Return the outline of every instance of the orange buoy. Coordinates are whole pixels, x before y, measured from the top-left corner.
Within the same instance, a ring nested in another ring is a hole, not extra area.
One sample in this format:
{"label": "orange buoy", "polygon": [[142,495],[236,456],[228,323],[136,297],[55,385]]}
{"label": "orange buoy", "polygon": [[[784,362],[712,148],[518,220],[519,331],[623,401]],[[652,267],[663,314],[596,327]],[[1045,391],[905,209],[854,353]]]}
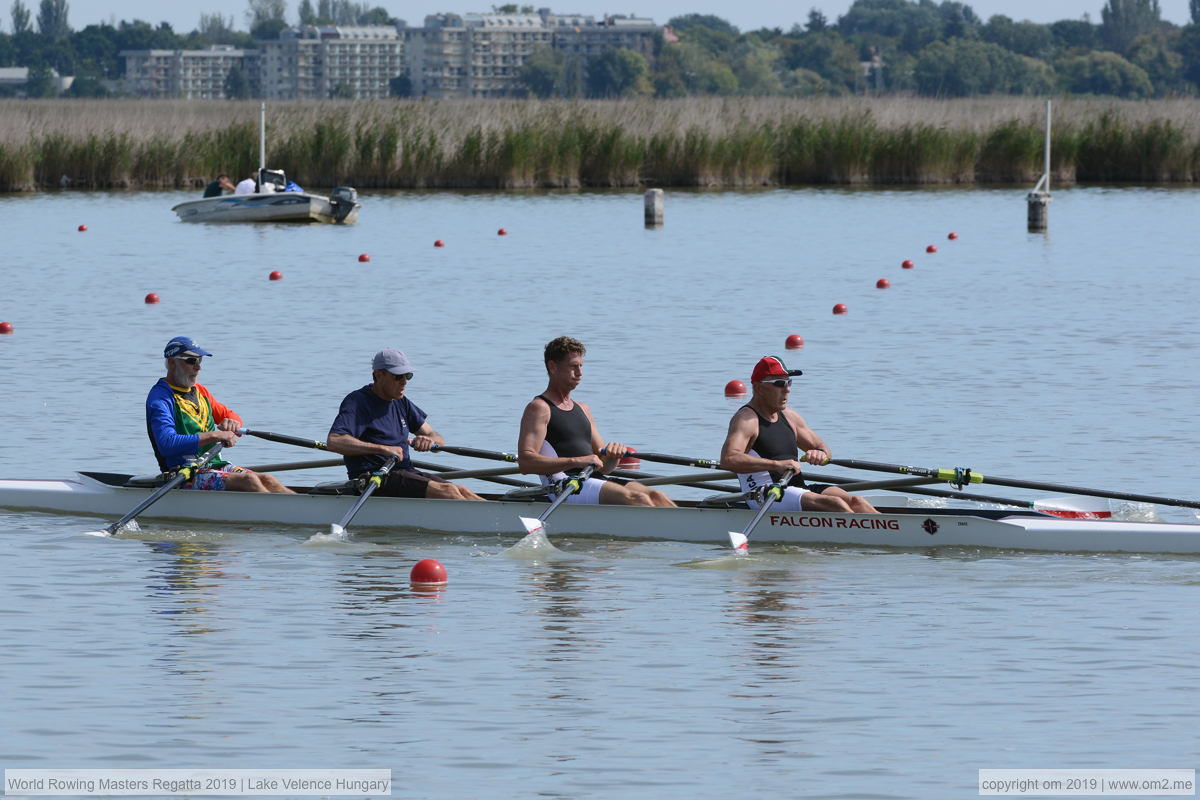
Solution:
{"label": "orange buoy", "polygon": [[0,323],[0,333],[5,335],[12,334],[14,329],[12,323],[5,321]]}
{"label": "orange buoy", "polygon": [[269,280],[273,281],[277,281],[283,278],[282,272],[278,270],[273,270],[269,275]]}
{"label": "orange buoy", "polygon": [[958,239],[958,234],[955,232],[950,232],[948,235],[948,239],[953,241]]}
{"label": "orange buoy", "polygon": [[849,311],[846,305],[842,303],[839,303],[834,305],[832,313],[836,315],[846,314]]}
{"label": "orange buoy", "polygon": [[799,349],[803,348],[805,343],[803,337],[797,334],[792,334],[787,337],[785,341],[785,349]]}
{"label": "orange buoy", "polygon": [[413,567],[410,573],[410,579],[413,584],[436,585],[447,583],[447,572],[443,565],[435,559],[424,559],[417,562]]}
{"label": "orange buoy", "polygon": [[876,281],[876,289],[885,289],[890,287],[891,285],[889,280],[885,278],[882,278]]}
{"label": "orange buoy", "polygon": [[742,381],[734,379],[728,382],[725,386],[724,392],[726,397],[732,397],[743,396],[748,392],[746,386]]}
{"label": "orange buoy", "polygon": [[440,248],[440,247],[444,247],[444,241],[439,239],[434,242],[434,246]]}
{"label": "orange buoy", "polygon": [[78,226],[77,230],[80,232],[85,232],[88,230],[88,226],[86,224],[82,224]]}
{"label": "orange buoy", "polygon": [[501,236],[505,236],[508,233],[506,229],[502,227],[497,231],[497,235]]}
{"label": "orange buoy", "polygon": [[931,244],[926,247],[926,252],[931,254],[939,252],[936,246]]}
{"label": "orange buoy", "polygon": [[147,304],[156,304],[160,302],[160,298],[158,294],[154,293],[150,293],[145,296],[144,301]]}
{"label": "orange buoy", "polygon": [[915,265],[911,259],[905,259],[901,265],[903,269],[913,269]]}

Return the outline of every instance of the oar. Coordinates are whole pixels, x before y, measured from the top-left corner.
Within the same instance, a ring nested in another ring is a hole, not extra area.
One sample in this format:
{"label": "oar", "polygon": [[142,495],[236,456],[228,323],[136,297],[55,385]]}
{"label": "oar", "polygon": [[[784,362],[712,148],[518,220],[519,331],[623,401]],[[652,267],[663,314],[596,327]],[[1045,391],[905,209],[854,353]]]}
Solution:
{"label": "oar", "polygon": [[748,538],[750,534],[772,505],[783,496],[785,488],[794,475],[794,470],[789,469],[783,475],[778,482],[771,484],[766,491],[758,512],[742,532],[729,532],[730,542],[736,553],[744,553],[748,551]]}
{"label": "oar", "polygon": [[432,452],[444,452],[452,454],[487,459],[504,461],[510,463],[516,463],[518,459],[515,454],[465,447],[445,445],[434,445],[430,448]]}
{"label": "oar", "polygon": [[223,443],[217,442],[211,446],[202,458],[192,464],[182,466],[171,479],[119,520],[100,531],[88,532],[98,536],[113,536],[124,526],[164,496],[172,489],[189,480],[198,472],[210,463],[220,452],[223,448]]}
{"label": "oar", "polygon": [[573,494],[581,490],[584,483],[592,473],[594,469],[594,465],[589,465],[582,470],[577,475],[569,477],[563,482],[557,497],[551,505],[536,519],[525,517],[518,517],[528,533],[528,536],[544,530],[544,524],[546,519]]}
{"label": "oar", "polygon": [[327,450],[327,444],[324,442],[265,431],[258,431],[245,428],[241,428],[236,431],[240,434],[250,435],[270,441],[315,449],[323,450]]}
{"label": "oar", "polygon": [[830,463],[849,468],[931,477],[956,485],[982,483],[1055,492],[1059,493],[1099,497],[1138,502],[1194,508],[1200,508],[1200,501],[1169,498],[1156,496],[1088,488],[1045,482],[986,476],[968,469],[926,468],[849,459],[832,459]]}
{"label": "oar", "polygon": [[371,474],[366,486],[356,502],[343,518],[337,523],[332,524],[330,532],[333,537],[344,538],[346,528],[365,502],[383,482],[387,475],[399,461],[399,456],[391,455],[380,469]]}
{"label": "oar", "polygon": [[[426,461],[412,460],[413,466],[419,469],[443,474],[458,471],[458,468]],[[480,477],[479,479],[503,485],[522,487],[533,487],[535,484],[525,481],[502,477]]]}
{"label": "oar", "polygon": [[248,466],[244,468],[254,472],[266,472],[271,473],[285,471],[324,468],[340,466],[344,465],[344,459],[340,458],[334,459],[315,460],[296,462],[285,462]]}

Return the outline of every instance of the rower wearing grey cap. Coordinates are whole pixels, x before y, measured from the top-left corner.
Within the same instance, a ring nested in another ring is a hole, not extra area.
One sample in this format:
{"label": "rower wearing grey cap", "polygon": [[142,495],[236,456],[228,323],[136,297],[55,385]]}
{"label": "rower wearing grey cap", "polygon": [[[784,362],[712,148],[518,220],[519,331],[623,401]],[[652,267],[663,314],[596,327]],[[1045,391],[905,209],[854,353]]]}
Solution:
{"label": "rower wearing grey cap", "polygon": [[343,455],[349,477],[356,479],[380,469],[393,454],[401,459],[375,493],[382,496],[418,498],[477,500],[483,499],[468,488],[415,469],[410,456],[410,448],[423,452],[445,443],[441,435],[428,424],[425,412],[405,396],[408,385],[415,372],[415,367],[403,351],[387,348],[375,354],[372,363],[372,382],[350,393],[344,398],[327,437],[327,450]]}

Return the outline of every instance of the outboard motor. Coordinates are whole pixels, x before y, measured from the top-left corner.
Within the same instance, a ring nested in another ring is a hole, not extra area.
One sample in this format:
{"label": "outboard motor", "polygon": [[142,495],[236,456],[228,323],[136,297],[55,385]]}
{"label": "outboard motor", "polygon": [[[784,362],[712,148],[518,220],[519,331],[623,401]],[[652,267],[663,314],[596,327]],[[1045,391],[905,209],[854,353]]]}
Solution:
{"label": "outboard motor", "polygon": [[329,197],[334,216],[336,222],[343,222],[358,205],[357,200],[357,193],[354,188],[345,186],[334,187]]}

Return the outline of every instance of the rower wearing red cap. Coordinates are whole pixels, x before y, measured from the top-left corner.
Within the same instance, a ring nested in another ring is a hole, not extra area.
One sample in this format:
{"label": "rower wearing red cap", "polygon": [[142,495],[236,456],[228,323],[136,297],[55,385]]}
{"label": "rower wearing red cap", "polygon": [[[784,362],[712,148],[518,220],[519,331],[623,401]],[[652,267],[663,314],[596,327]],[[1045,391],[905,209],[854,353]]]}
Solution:
{"label": "rower wearing red cap", "polygon": [[[582,342],[563,335],[549,342],[544,349],[544,362],[548,375],[548,388],[526,406],[521,422],[518,444],[518,463],[523,473],[540,475],[544,486],[565,478],[568,472],[576,474],[590,465],[596,474],[612,471],[629,451],[625,445],[615,442],[606,443],[597,431],[590,409],[570,396],[581,380],[586,350]],[[581,489],[567,499],[566,503],[665,506],[675,505],[665,493],[634,482],[622,483],[589,477],[584,482]]]}
{"label": "rower wearing red cap", "polygon": [[[722,468],[738,473],[743,490],[747,492],[780,480],[786,471],[793,470],[795,475],[774,508],[780,511],[832,511],[866,513],[878,513],[865,498],[851,494],[836,486],[821,484],[806,484],[801,477],[800,450],[808,464],[822,465],[833,457],[829,448],[796,411],[787,406],[793,378],[802,374],[801,370],[789,370],[778,357],[765,356],[755,365],[752,375],[752,399],[733,415],[719,461]],[[750,500],[751,508],[758,507],[758,501]]]}

